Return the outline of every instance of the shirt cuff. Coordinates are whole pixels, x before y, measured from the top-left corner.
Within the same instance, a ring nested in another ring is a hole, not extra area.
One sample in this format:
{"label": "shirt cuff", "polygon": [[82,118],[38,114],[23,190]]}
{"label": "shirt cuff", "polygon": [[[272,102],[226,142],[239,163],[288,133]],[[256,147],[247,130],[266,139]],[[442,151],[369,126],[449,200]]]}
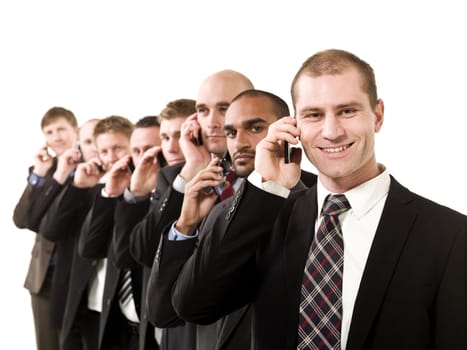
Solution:
{"label": "shirt cuff", "polygon": [[176,222],[174,222],[171,227],[168,233],[168,240],[173,241],[179,240],[178,241],[193,239],[198,237],[199,231],[197,228],[195,232],[193,235],[186,235],[181,233],[175,228]]}
{"label": "shirt cuff", "polygon": [[101,194],[102,197],[105,198],[116,198],[120,196],[112,196],[108,194],[105,190],[105,187],[102,187]]}
{"label": "shirt cuff", "polygon": [[42,187],[44,185],[45,181],[45,177],[37,175],[33,173],[31,173],[28,179],[28,183],[34,188]]}
{"label": "shirt cuff", "polygon": [[185,189],[186,181],[179,175],[177,175],[172,185],[173,188],[178,192],[183,194],[185,193]]}
{"label": "shirt cuff", "polygon": [[149,199],[150,195],[140,196],[136,196],[127,188],[125,188],[123,195],[124,201],[130,204],[135,204],[143,201]]}
{"label": "shirt cuff", "polygon": [[271,194],[279,196],[283,198],[287,198],[291,191],[288,189],[274,182],[270,181],[263,182],[261,174],[254,169],[253,171],[248,177],[248,181],[253,185],[258,188],[263,190]]}

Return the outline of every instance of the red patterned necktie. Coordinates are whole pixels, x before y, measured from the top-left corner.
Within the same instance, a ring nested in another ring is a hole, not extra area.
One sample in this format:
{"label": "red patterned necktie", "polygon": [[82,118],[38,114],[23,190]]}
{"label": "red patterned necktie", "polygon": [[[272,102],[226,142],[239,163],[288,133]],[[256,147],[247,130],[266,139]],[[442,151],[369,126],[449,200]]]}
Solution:
{"label": "red patterned necktie", "polygon": [[344,255],[343,237],[338,215],[350,208],[350,204],[344,195],[330,195],[323,206],[323,217],[311,246],[305,268],[301,291],[301,300],[299,313],[298,340],[297,349],[325,349],[340,350],[341,346],[342,298],[342,291]]}
{"label": "red patterned necktie", "polygon": [[233,185],[237,177],[237,176],[235,172],[236,171],[230,170],[227,175],[226,177],[226,181],[229,181],[230,185],[229,187],[224,189],[221,194],[219,200],[222,201],[228,198],[234,194],[234,190]]}

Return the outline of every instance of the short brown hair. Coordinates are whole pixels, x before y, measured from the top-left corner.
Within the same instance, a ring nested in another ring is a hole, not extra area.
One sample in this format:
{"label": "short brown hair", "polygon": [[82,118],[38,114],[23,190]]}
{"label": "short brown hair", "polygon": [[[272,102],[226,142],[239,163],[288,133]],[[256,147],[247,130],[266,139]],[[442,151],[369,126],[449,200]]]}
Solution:
{"label": "short brown hair", "polygon": [[191,99],[178,99],[168,103],[164,109],[160,112],[159,117],[160,122],[163,118],[168,120],[172,119],[176,117],[188,117],[196,112],[196,101]]}
{"label": "short brown hair", "polygon": [[368,94],[371,106],[375,107],[378,99],[375,75],[372,67],[367,63],[352,53],[343,50],[333,49],[329,49],[317,53],[307,59],[296,74],[293,80],[291,88],[291,93],[294,106],[295,108],[296,98],[295,85],[300,77],[305,74],[315,78],[324,75],[336,75],[341,74],[349,68],[356,68],[362,79],[362,90]]}
{"label": "short brown hair", "polygon": [[62,118],[66,119],[69,124],[75,128],[78,128],[78,123],[76,118],[74,114],[69,110],[62,107],[57,107],[57,106],[49,109],[44,115],[41,120],[41,129],[43,129],[50,124],[56,120],[60,118]]}
{"label": "short brown hair", "polygon": [[99,120],[95,126],[93,134],[94,139],[101,134],[111,132],[118,133],[122,133],[130,138],[133,131],[134,126],[132,122],[126,118],[121,116],[113,115]]}

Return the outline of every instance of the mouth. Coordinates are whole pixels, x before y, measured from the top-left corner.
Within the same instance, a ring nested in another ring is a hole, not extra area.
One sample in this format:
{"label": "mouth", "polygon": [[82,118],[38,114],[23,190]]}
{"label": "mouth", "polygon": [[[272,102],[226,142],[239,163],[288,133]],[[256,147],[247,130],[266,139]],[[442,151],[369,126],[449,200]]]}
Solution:
{"label": "mouth", "polygon": [[167,162],[171,164],[174,164],[182,162],[186,159],[183,158],[176,158],[172,159],[168,159]]}
{"label": "mouth", "polygon": [[236,161],[246,161],[250,159],[254,159],[255,155],[256,154],[246,153],[235,154],[234,159]]}
{"label": "mouth", "polygon": [[340,147],[317,147],[321,150],[326,153],[337,153],[345,151],[347,149],[353,145],[353,143],[349,143],[349,144],[338,146]]}

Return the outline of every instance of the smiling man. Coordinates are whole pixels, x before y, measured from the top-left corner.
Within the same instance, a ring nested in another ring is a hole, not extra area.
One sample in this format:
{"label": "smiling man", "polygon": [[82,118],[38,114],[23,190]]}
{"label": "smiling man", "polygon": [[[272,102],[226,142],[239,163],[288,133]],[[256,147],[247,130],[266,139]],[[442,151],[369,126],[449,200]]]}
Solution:
{"label": "smiling man", "polygon": [[[467,254],[467,217],[411,192],[392,177],[384,165],[375,160],[375,134],[381,129],[384,118],[384,104],[377,96],[374,72],[370,65],[353,54],[342,50],[327,50],[317,53],[306,60],[296,75],[292,85],[292,95],[297,118],[284,118],[270,125],[268,135],[256,146],[255,171],[248,177],[243,195],[229,210],[230,215],[220,216],[212,223],[213,231],[201,239],[186,279],[185,288],[175,288],[172,302],[179,315],[186,321],[204,323],[211,322],[249,303],[253,304],[253,349],[344,349],[348,350],[423,349],[465,349],[467,345],[467,266],[464,261]],[[295,194],[289,191],[299,180],[301,151],[293,150],[290,164],[284,161],[283,143],[298,144],[299,137],[304,151],[319,173],[317,185]]]}

